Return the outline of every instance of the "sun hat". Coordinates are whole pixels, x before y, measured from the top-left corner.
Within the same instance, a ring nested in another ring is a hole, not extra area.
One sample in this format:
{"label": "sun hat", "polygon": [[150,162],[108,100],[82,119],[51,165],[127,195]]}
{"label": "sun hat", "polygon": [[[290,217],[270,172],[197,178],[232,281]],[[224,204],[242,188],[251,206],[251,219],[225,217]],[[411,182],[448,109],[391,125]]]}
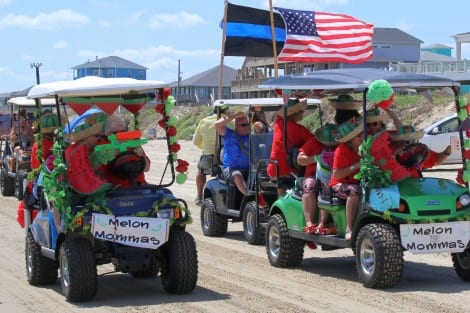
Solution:
{"label": "sun hat", "polygon": [[100,134],[104,134],[106,123],[107,118],[107,114],[103,112],[98,112],[88,116],[79,123],[75,124],[68,136],[71,142],[78,142],[83,140],[91,136]]}
{"label": "sun hat", "polygon": [[328,99],[330,105],[336,110],[358,110],[361,108],[362,102],[361,100],[355,100],[351,95],[345,94],[341,94],[343,95],[340,95],[336,98],[332,98]]}
{"label": "sun hat", "polygon": [[377,108],[373,108],[371,109],[366,111],[366,123],[383,122],[387,120],[388,119],[388,115],[384,113],[380,110]]}
{"label": "sun hat", "polygon": [[390,139],[393,141],[400,141],[417,140],[423,137],[424,136],[424,132],[420,131],[416,131],[414,127],[410,125],[404,125],[394,132],[390,134]]}
{"label": "sun hat", "polygon": [[279,110],[278,113],[279,116],[284,117],[285,109],[287,106],[287,117],[288,117],[298,112],[306,109],[307,105],[307,99],[305,98],[301,99],[295,98],[289,98],[288,103]]}
{"label": "sun hat", "polygon": [[330,123],[326,123],[326,124],[316,130],[314,134],[317,140],[326,146],[335,146],[339,144],[335,139],[339,136],[338,127],[336,124]]}
{"label": "sun hat", "polygon": [[336,140],[341,143],[345,143],[349,141],[358,135],[363,132],[363,120],[359,118],[354,118],[354,117],[349,120],[345,122],[338,126],[338,129],[339,135]]}

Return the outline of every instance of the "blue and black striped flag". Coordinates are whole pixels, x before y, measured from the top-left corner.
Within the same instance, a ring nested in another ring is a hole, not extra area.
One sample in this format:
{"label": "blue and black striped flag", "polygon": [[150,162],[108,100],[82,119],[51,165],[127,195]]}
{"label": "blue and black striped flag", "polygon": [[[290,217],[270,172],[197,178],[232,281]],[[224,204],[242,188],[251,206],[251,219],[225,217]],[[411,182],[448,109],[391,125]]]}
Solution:
{"label": "blue and black striped flag", "polygon": [[[273,47],[271,25],[269,11],[227,3],[227,21],[224,51],[224,56],[242,56],[265,57],[273,57]],[[283,47],[286,36],[285,25],[283,20],[280,14],[274,12],[274,18],[275,34],[277,53],[279,53]]]}

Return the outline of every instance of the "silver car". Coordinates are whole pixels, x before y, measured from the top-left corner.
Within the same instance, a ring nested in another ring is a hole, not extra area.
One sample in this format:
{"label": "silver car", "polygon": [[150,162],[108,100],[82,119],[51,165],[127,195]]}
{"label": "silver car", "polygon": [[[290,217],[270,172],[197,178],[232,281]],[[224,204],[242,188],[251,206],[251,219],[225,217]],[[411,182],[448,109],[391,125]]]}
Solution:
{"label": "silver car", "polygon": [[425,132],[424,136],[420,140],[420,142],[426,144],[430,149],[434,151],[439,152],[443,151],[447,146],[451,144],[451,140],[454,140],[458,143],[452,147],[452,153],[446,160],[443,164],[449,164],[462,163],[462,158],[460,146],[459,142],[458,121],[456,113],[450,115],[445,117],[425,128],[422,130]]}

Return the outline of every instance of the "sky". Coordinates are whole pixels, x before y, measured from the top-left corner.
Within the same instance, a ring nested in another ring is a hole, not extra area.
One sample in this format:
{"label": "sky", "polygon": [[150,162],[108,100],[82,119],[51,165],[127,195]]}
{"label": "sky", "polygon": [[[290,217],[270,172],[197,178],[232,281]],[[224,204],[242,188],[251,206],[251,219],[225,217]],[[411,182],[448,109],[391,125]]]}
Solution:
{"label": "sky", "polygon": [[[146,79],[172,82],[178,79],[178,63],[183,80],[221,64],[222,31],[218,24],[223,19],[224,0],[176,0],[170,1],[132,0],[44,0],[38,1],[0,0],[0,93],[22,90],[36,84],[36,72],[32,64],[39,64],[40,83],[74,79],[71,67],[108,56],[118,56],[148,68]],[[273,6],[295,9],[347,14],[370,23],[377,27],[387,27],[398,28],[423,41],[422,46],[438,43],[453,47],[452,56],[456,54],[453,35],[469,32],[467,15],[470,10],[470,2],[462,1],[455,5],[449,5],[421,0],[403,0],[383,1],[361,0],[272,0]],[[270,0],[232,0],[230,3],[268,10]],[[237,69],[241,67],[244,57],[228,57],[224,58],[224,64]],[[470,59],[470,44],[462,44],[462,58]]]}

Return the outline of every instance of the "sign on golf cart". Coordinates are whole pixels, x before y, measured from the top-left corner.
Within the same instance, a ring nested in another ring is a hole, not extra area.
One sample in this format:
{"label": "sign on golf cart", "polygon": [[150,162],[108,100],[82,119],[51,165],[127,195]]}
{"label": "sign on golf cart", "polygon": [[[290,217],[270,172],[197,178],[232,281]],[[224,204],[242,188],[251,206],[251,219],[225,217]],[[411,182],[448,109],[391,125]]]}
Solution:
{"label": "sign on golf cart", "polygon": [[459,253],[464,251],[470,239],[470,222],[466,221],[460,222],[452,222],[435,224],[404,224],[400,225],[400,232],[402,244],[404,248],[412,253],[418,254],[431,253],[439,253],[446,252]]}
{"label": "sign on golf cart", "polygon": [[169,224],[168,219],[156,218],[150,218],[126,216],[112,216],[104,214],[99,214],[93,213],[92,217],[91,232],[94,237],[98,239],[114,242],[129,246],[152,249],[156,249],[168,241],[168,236]]}
{"label": "sign on golf cart", "polygon": [[[350,247],[354,251],[358,276],[363,285],[370,288],[385,288],[393,286],[400,281],[403,269],[403,251],[414,253],[433,253],[450,252],[454,268],[458,276],[465,281],[470,281],[470,195],[469,191],[470,171],[468,159],[456,177],[459,184],[452,180],[422,175],[420,166],[430,153],[426,146],[413,150],[423,153],[410,156],[412,165],[400,163],[393,153],[388,130],[383,127],[374,135],[367,128],[367,118],[362,118],[358,134],[364,132],[364,139],[359,149],[360,170],[356,177],[363,193],[357,212],[352,223],[351,238],[346,238],[347,215],[345,203],[338,201],[331,192],[325,199],[321,194],[317,197],[316,224],[319,220],[319,210],[330,214],[329,226],[334,228],[337,233],[330,235],[313,234],[302,231],[305,221],[302,205],[302,190],[295,187],[287,192],[271,205],[267,227],[266,246],[267,256],[272,266],[287,267],[299,265],[302,261],[305,243],[312,243],[328,250]],[[382,110],[392,103],[394,92],[402,88],[413,88],[419,92],[437,88],[446,88],[453,91],[447,102],[454,102],[459,117],[460,147],[466,147],[470,157],[470,147],[464,141],[463,131],[470,132],[470,107],[459,93],[459,83],[449,79],[428,75],[364,68],[344,69],[322,70],[270,79],[259,87],[263,89],[299,90],[315,93],[320,90],[323,96],[347,95],[360,92],[362,96],[362,111],[364,116],[368,109]],[[382,149],[376,149],[388,157],[371,153],[377,142]],[[393,192],[384,193],[385,189],[376,189],[390,186],[394,187]],[[392,176],[404,172],[403,177],[392,180]],[[418,146],[407,143],[409,149]],[[374,142],[378,138],[386,138],[380,141]]]}

